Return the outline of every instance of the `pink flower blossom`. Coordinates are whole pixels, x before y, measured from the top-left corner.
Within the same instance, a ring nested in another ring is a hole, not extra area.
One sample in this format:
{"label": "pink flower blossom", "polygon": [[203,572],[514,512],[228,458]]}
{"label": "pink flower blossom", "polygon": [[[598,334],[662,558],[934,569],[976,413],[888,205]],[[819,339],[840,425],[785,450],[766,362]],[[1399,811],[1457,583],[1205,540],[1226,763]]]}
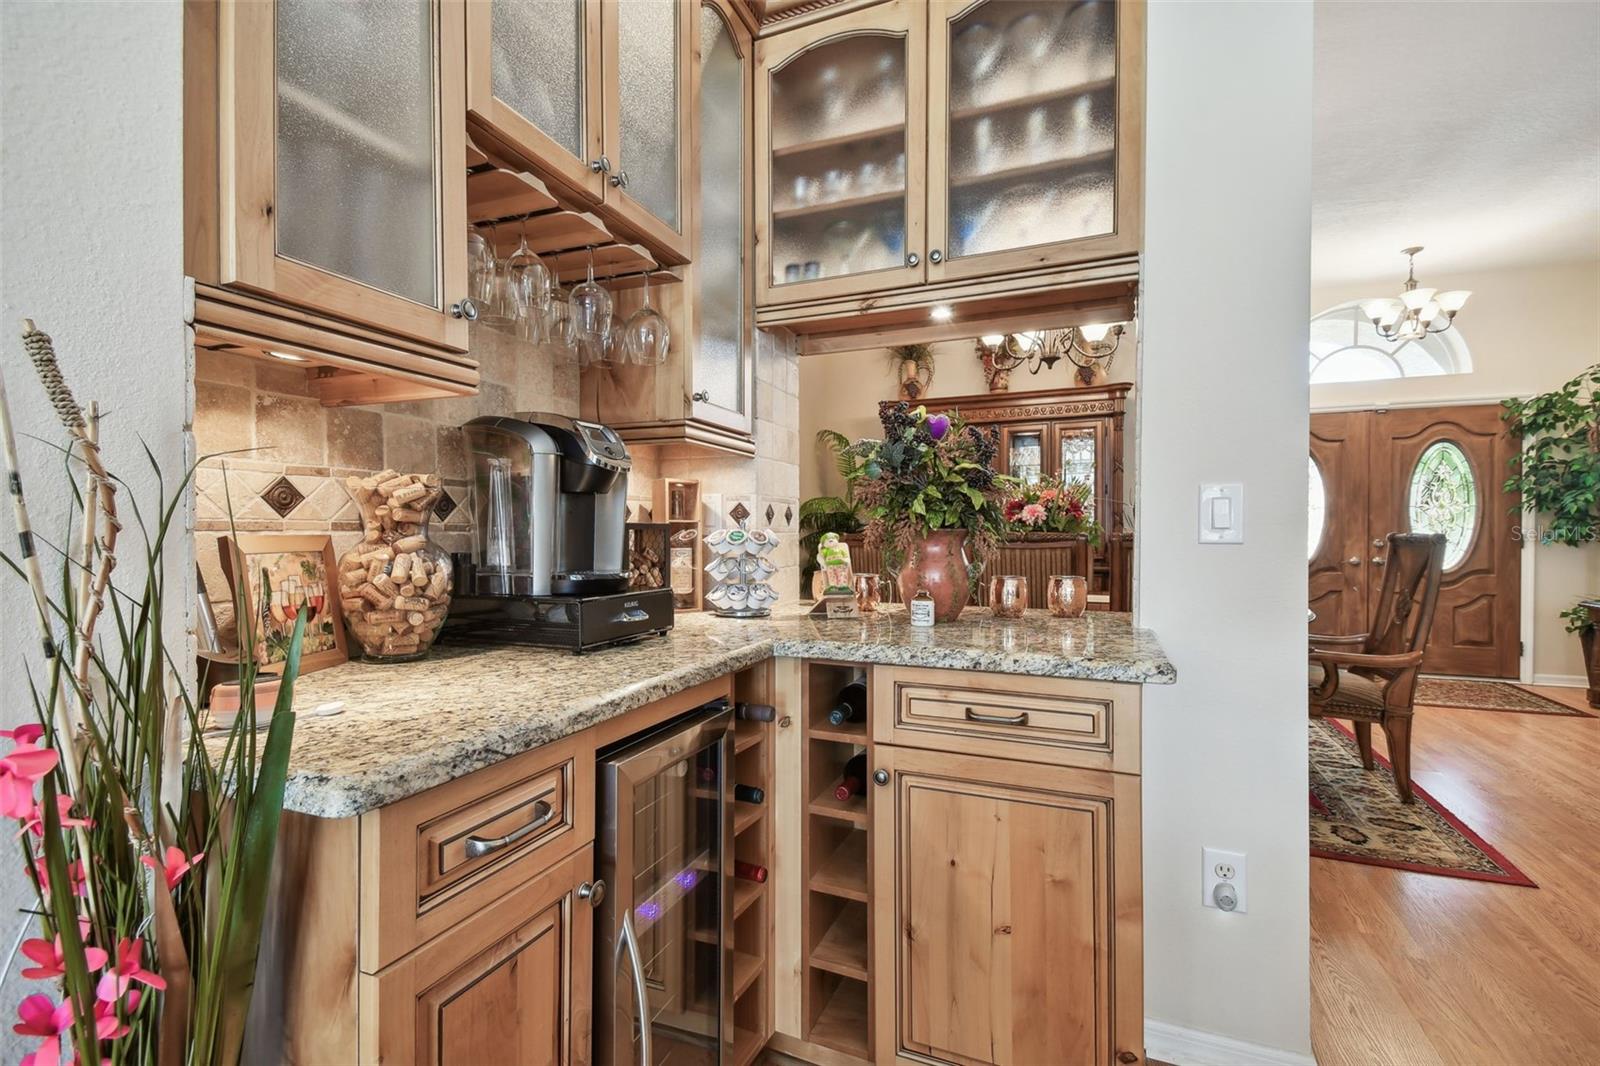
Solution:
{"label": "pink flower blossom", "polygon": [[204,852],[198,853],[191,858],[185,858],[182,850],[174,846],[169,846],[166,850],[164,863],[151,856],[141,856],[140,862],[153,870],[164,873],[167,889],[171,890],[193,866],[204,858]]}
{"label": "pink flower blossom", "polygon": [[27,818],[34,809],[33,789],[36,782],[55,768],[59,761],[59,755],[52,749],[35,747],[32,741],[42,734],[37,726],[24,726],[7,734],[17,741],[17,746],[0,760],[0,815],[21,819]]}
{"label": "pink flower blossom", "polygon": [[[95,824],[92,819],[71,817],[70,811],[74,801],[70,795],[57,795],[59,823],[62,828],[91,827]],[[19,838],[23,833],[31,831],[36,837],[43,838],[44,834],[43,807],[36,802],[31,812],[23,822],[22,828],[18,832]]]}
{"label": "pink flower blossom", "polygon": [[44,727],[36,723],[23,725],[13,730],[0,730],[0,736],[13,740],[19,748],[34,748],[38,739],[44,735]]}
{"label": "pink flower blossom", "polygon": [[[106,972],[99,981],[96,992],[97,998],[103,1002],[113,1002],[129,991],[131,982],[137,981],[155,990],[164,990],[167,984],[160,976],[143,968],[142,961],[143,940],[135,938],[124,938],[117,944],[117,962],[115,968]],[[134,989],[133,997],[139,993]]]}
{"label": "pink flower blossom", "polygon": [[[96,1036],[102,1040],[117,1039],[128,1034],[131,1029],[119,1018],[116,1001],[98,1000],[93,1008],[96,1025]],[[124,1014],[130,1016],[136,1012],[141,996],[139,990],[135,989],[128,992]]]}
{"label": "pink flower blossom", "polygon": [[1045,520],[1046,510],[1041,504],[1033,503],[1023,507],[1020,514],[1021,521],[1029,525],[1039,525]]}
{"label": "pink flower blossom", "polygon": [[[67,868],[69,881],[73,895],[83,897],[87,895],[86,874],[83,862],[79,860],[68,864]],[[45,859],[42,857],[35,860],[35,871],[41,890],[47,894],[50,890],[49,875]]]}
{"label": "pink flower blossom", "polygon": [[[74,1012],[70,997],[55,1005],[48,995],[35,994],[24,998],[18,1006],[19,1024],[13,1025],[13,1031],[19,1035],[39,1037],[43,1039],[34,1051],[22,1058],[20,1066],[63,1066],[62,1054],[64,1039],[70,1032],[73,1022]],[[76,1056],[70,1050],[70,1038],[67,1042],[68,1054],[64,1064],[75,1063]]]}
{"label": "pink flower blossom", "polygon": [[[20,971],[24,978],[43,980],[62,976],[65,971],[64,947],[59,933],[52,942],[39,938],[28,939],[21,946],[22,953],[39,965]],[[100,970],[110,960],[105,950],[85,944],[84,951],[87,968],[91,971]],[[89,931],[89,923],[83,919],[79,919],[80,938],[86,941]]]}

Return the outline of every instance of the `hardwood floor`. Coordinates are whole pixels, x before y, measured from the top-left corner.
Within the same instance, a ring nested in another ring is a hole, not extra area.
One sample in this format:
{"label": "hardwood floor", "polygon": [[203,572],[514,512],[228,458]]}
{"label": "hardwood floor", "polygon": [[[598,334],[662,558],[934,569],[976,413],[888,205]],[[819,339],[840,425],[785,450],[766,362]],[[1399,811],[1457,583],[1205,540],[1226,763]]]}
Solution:
{"label": "hardwood floor", "polygon": [[[1533,889],[1413,873],[1322,859],[1311,859],[1313,1047],[1320,1066],[1398,1064],[1600,1063],[1600,719],[1419,707],[1413,735],[1413,778],[1539,884]],[[1543,694],[1583,708],[1582,690],[1537,687]]]}

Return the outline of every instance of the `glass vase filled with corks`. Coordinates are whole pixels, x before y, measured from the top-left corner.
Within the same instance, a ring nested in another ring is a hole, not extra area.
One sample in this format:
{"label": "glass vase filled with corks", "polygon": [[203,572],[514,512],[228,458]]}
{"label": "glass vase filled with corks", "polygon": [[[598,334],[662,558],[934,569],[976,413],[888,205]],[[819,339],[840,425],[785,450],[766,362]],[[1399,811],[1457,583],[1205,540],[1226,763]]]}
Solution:
{"label": "glass vase filled with corks", "polygon": [[428,539],[429,522],[442,491],[439,475],[408,474],[385,470],[370,476],[346,478],[346,487],[360,510],[363,522],[362,540],[344,554],[339,561],[341,604],[347,629],[368,661],[405,662],[424,658],[444,624],[451,598],[452,576],[449,554]]}

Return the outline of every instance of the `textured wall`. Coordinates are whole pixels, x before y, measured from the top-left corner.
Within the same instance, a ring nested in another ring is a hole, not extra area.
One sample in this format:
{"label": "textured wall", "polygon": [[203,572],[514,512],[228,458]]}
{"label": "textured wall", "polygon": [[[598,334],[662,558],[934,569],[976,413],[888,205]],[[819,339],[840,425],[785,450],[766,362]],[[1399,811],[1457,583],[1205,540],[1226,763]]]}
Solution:
{"label": "textured wall", "polygon": [[[0,125],[6,144],[0,155],[0,359],[18,429],[34,526],[44,538],[59,539],[70,507],[55,445],[62,439],[17,339],[19,318],[30,316],[55,338],[60,361],[81,402],[100,401],[105,412],[101,436],[110,466],[130,483],[121,496],[154,501],[154,481],[142,450],[147,444],[174,485],[181,477],[187,450],[189,348],[184,325],[181,196],[181,6],[176,3],[6,3],[0,6]],[[0,717],[8,727],[32,717],[25,670],[40,668],[34,618],[23,586],[7,571],[0,575]],[[0,951],[8,951],[33,897],[20,872],[13,834],[6,828],[0,848]],[[169,632],[180,665],[192,584],[187,537],[181,530],[173,539],[168,582]],[[0,1012],[10,1019],[16,1002],[39,987],[11,971],[0,984]],[[125,552],[115,580],[124,589],[143,586],[134,552]],[[0,1028],[0,1060],[16,1061],[23,1048],[7,1024]],[[0,522],[0,541],[9,555],[15,544],[8,505]],[[134,548],[138,532],[131,521],[124,543]]]}

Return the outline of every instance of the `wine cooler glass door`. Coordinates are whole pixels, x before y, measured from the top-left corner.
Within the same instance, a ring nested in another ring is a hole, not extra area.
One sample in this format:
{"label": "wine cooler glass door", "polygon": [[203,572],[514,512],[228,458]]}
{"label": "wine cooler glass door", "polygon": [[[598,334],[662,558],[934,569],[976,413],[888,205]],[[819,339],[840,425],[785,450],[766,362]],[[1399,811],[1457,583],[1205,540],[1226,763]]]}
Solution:
{"label": "wine cooler glass door", "polygon": [[601,827],[603,877],[615,890],[603,905],[597,957],[599,1062],[653,1066],[667,1062],[716,1064],[724,1060],[724,1037],[731,1038],[731,788],[727,773],[731,712],[723,707],[628,746],[600,766],[604,821]]}

